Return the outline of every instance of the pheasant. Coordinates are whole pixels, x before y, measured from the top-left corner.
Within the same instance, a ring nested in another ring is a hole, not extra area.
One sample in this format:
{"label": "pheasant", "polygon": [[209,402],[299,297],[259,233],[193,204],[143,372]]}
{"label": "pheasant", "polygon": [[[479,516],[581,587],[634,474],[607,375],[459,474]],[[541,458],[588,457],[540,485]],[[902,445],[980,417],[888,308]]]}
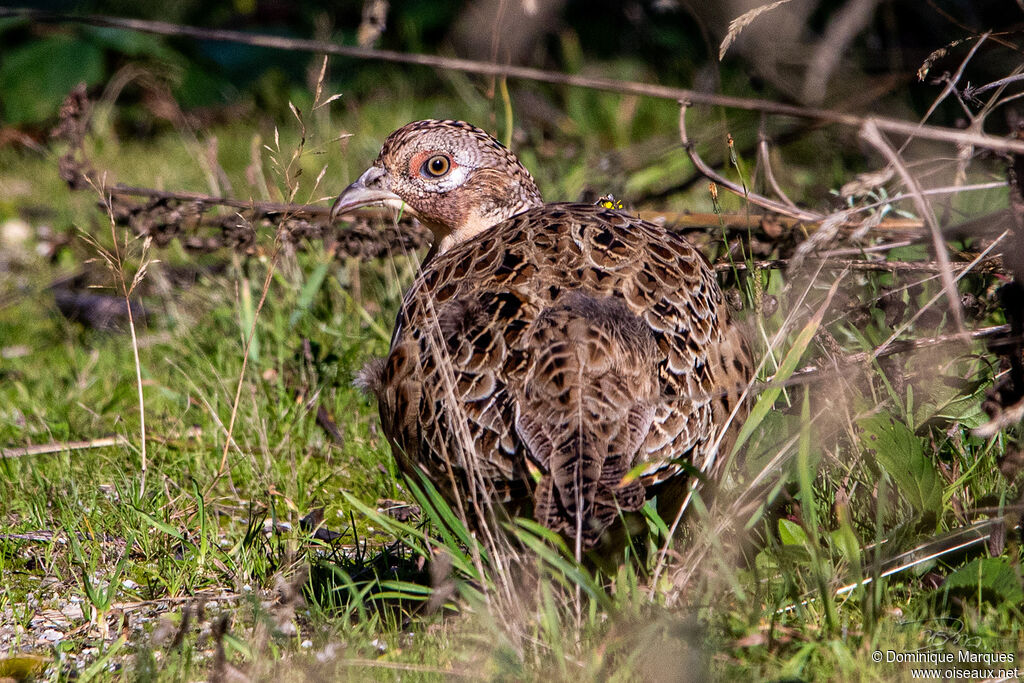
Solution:
{"label": "pheasant", "polygon": [[331,219],[362,206],[377,204],[410,211],[434,233],[434,241],[402,303],[387,356],[364,369],[361,382],[377,396],[382,427],[404,472],[422,471],[468,520],[478,520],[499,508],[512,515],[529,515],[574,543],[577,553],[593,548],[623,512],[638,511],[652,495],[678,510],[694,467],[714,479],[730,444],[729,413],[745,414],[739,398],[753,371],[744,336],[731,321],[712,267],[688,241],[668,230],[607,206],[544,202],[533,178],[512,152],[483,130],[456,120],[419,120],[389,135],[376,161],[336,199]]}

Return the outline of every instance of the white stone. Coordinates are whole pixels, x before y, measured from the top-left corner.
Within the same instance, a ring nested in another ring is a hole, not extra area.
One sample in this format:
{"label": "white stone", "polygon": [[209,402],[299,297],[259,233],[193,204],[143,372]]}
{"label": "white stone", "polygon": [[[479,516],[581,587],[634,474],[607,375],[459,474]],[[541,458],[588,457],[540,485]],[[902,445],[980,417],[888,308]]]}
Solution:
{"label": "white stone", "polygon": [[64,637],[63,633],[55,629],[46,629],[41,635],[41,639],[54,643],[61,641]]}
{"label": "white stone", "polygon": [[20,247],[31,238],[33,233],[32,228],[27,222],[19,218],[12,218],[0,225],[0,244],[6,247]]}

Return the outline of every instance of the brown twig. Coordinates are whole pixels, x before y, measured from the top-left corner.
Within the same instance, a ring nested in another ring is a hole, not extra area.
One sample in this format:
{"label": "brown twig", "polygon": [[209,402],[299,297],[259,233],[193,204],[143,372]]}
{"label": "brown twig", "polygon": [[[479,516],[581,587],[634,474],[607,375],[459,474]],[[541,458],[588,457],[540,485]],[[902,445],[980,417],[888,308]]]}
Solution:
{"label": "brown twig", "polygon": [[963,96],[968,99],[976,99],[978,95],[993,89],[1008,85],[1014,83],[1024,81],[1024,74],[1017,74],[1012,76],[1006,77],[986,84],[981,86],[975,87],[968,86],[963,91]]}
{"label": "brown twig", "polygon": [[[720,229],[723,225],[726,229],[735,230],[761,229],[766,222],[786,230],[805,228],[812,232],[818,228],[822,221],[818,220],[813,221],[774,213],[768,214],[740,213],[682,212],[641,210],[637,213],[640,218],[649,221],[660,221],[674,228],[695,229]],[[925,225],[918,219],[891,218],[883,220],[871,230],[879,232],[895,232],[912,233],[921,231]],[[839,225],[843,229],[855,230],[860,227],[860,221],[848,221]]]}
{"label": "brown twig", "polygon": [[262,201],[244,200],[195,192],[177,191],[166,191],[149,188],[128,186],[119,184],[104,189],[110,194],[117,196],[135,196],[161,200],[171,200],[197,203],[203,205],[216,205],[251,211],[258,217],[280,214],[315,216],[327,216],[331,207],[325,206]]}
{"label": "brown twig", "polygon": [[686,129],[685,118],[687,109],[690,105],[690,101],[680,100],[679,133],[682,144],[695,167],[705,176],[725,188],[757,205],[774,212],[802,220],[819,222],[824,220],[824,216],[784,204],[755,193],[723,177],[703,161],[696,152],[695,145],[688,137]]}
{"label": "brown twig", "polygon": [[[957,70],[952,76],[947,79],[947,83],[943,90],[937,98],[932,103],[922,118],[922,123],[929,118],[950,93],[956,91],[957,84],[962,77],[965,70],[968,64],[982,45],[989,38],[991,31],[979,37],[959,66]],[[968,116],[971,112],[967,112]]]}
{"label": "brown twig", "polygon": [[[845,269],[864,272],[914,273],[941,273],[946,266],[939,263],[930,262],[881,261],[839,259],[822,259],[822,267],[832,269]],[[774,259],[753,262],[753,270],[788,269],[791,264],[791,259]],[[718,263],[714,266],[717,271],[746,270],[748,266],[742,262],[733,263]],[[990,272],[994,269],[1000,270],[1000,259],[992,257],[982,261],[984,272]],[[962,270],[968,267],[969,263],[951,263],[948,267],[957,270]],[[817,261],[813,259],[807,259],[816,265]]]}
{"label": "brown twig", "polygon": [[[870,362],[878,358],[915,351],[933,346],[964,342],[965,335],[960,333],[897,341],[889,344],[884,349],[856,353],[837,361],[843,368]],[[800,384],[819,378],[832,372],[832,370],[812,365],[803,367],[792,374],[783,385]],[[965,334],[968,339],[977,340],[1004,335],[1010,332],[1010,325],[1004,324],[971,330]],[[770,377],[764,384],[771,387],[772,380]]]}
{"label": "brown twig", "polygon": [[770,154],[768,143],[768,136],[765,129],[765,121],[763,116],[759,128],[758,148],[758,155],[761,160],[765,180],[770,188],[779,198],[786,205],[797,210],[797,205],[788,196],[778,183],[772,170]]}
{"label": "brown twig", "polygon": [[200,40],[226,41],[262,47],[409,64],[482,75],[537,81],[605,91],[753,111],[805,119],[813,119],[858,128],[870,121],[880,129],[893,134],[941,141],[952,144],[971,145],[996,151],[1024,153],[1024,142],[936,126],[924,126],[884,117],[867,117],[826,109],[797,106],[759,99],[711,94],[675,87],[606,78],[582,76],[535,68],[431,55],[340,45],[325,41],[289,38],[219,29],[207,29],[163,22],[95,15],[76,15],[23,8],[0,8],[0,18],[17,17],[45,23],[80,23],[168,36],[188,37]]}
{"label": "brown twig", "polygon": [[[297,249],[302,249],[305,240],[321,239],[331,244],[339,257],[373,258],[387,255],[397,246],[406,251],[417,250],[429,242],[428,232],[410,221],[391,222],[377,228],[365,220],[355,221],[339,230],[325,219],[329,209],[325,206],[280,202],[264,202],[193,192],[160,190],[118,184],[105,187],[105,197],[111,200],[118,225],[129,225],[138,236],[152,236],[157,246],[163,246],[177,237],[188,250],[208,251],[228,247],[244,253],[255,251],[256,231],[263,222],[277,228],[283,239]],[[60,122],[53,134],[68,143],[69,151],[61,160],[61,175],[73,189],[92,187],[102,175],[87,157],[84,144],[90,109],[84,88],[75,88],[62,108]],[[779,228],[816,230],[818,223],[803,218],[773,214],[767,216],[744,213],[728,214],[651,211],[640,211],[641,219],[666,221],[675,229],[689,230],[716,229],[724,225],[727,229],[744,230],[763,228],[766,221]],[[924,224],[917,219],[885,218],[870,229],[879,232],[919,232]],[[388,211],[373,208],[359,211],[360,218],[385,218]],[[201,228],[220,229],[220,235],[207,236],[183,234]],[[860,220],[851,220],[833,227],[857,230],[863,225]],[[215,205],[236,209],[238,213],[216,214],[209,211]],[[983,183],[963,189],[990,189],[1006,183]],[[955,188],[931,188],[922,192],[929,195],[941,194]],[[147,204],[131,203],[125,197],[144,197],[150,200]],[[871,210],[875,205],[864,205],[855,210]],[[897,194],[890,201],[904,198]],[[854,266],[868,270],[872,266]]]}
{"label": "brown twig", "polygon": [[[210,251],[227,247],[246,254],[256,251],[257,230],[269,224],[291,248],[301,249],[305,240],[320,239],[332,246],[339,257],[373,258],[388,255],[396,246],[411,251],[421,248],[429,242],[429,231],[406,220],[397,225],[391,222],[378,229],[361,218],[338,230],[327,218],[328,208],[294,203],[257,202],[194,192],[178,192],[103,183],[106,173],[96,168],[88,156],[85,143],[92,108],[83,84],[71,90],[61,108],[58,123],[51,135],[67,144],[68,149],[59,162],[60,177],[75,191],[104,185],[103,207],[111,209],[118,226],[129,226],[137,236],[152,237],[156,246],[165,246],[176,237],[187,250]],[[200,228],[219,230],[219,234],[209,236],[185,234]],[[211,212],[213,206],[226,206],[236,210],[229,214]],[[384,212],[370,209],[360,215],[384,217]],[[129,197],[147,197],[147,203],[133,202]]]}

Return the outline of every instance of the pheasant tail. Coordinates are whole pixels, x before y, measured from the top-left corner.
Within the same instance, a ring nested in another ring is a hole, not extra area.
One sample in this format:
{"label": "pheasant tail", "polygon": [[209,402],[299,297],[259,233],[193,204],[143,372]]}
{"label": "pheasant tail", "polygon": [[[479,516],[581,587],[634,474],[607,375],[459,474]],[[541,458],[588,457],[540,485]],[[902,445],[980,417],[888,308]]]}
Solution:
{"label": "pheasant tail", "polygon": [[541,312],[530,327],[528,348],[532,349],[517,404],[516,430],[526,447],[528,457],[543,473],[536,490],[534,516],[541,523],[572,538],[579,538],[584,547],[592,546],[621,510],[637,510],[644,504],[644,491],[639,482],[622,483],[651,424],[658,385],[656,349],[651,329],[616,298],[598,298],[574,291]]}

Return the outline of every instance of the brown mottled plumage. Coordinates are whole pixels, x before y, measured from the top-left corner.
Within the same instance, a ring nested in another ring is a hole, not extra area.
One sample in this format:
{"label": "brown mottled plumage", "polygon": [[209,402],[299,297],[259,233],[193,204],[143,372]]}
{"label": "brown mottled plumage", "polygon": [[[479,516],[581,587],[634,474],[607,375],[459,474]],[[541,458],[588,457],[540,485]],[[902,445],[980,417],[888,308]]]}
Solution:
{"label": "brown mottled plumage", "polygon": [[618,210],[582,204],[543,204],[533,179],[515,156],[487,133],[463,122],[430,120],[411,123],[390,135],[375,163],[337,199],[333,215],[370,203],[407,206],[435,233],[435,243],[401,306],[386,363],[369,367],[360,380],[377,394],[383,427],[404,470],[421,469],[451,500],[472,502],[468,517],[498,501],[514,514],[532,513],[539,522],[577,541],[583,549],[592,547],[621,511],[637,511],[654,492],[678,505],[688,477],[681,464],[686,462],[713,477],[732,440],[721,432],[752,370],[746,343],[731,322],[713,271],[702,255],[680,236]]}

